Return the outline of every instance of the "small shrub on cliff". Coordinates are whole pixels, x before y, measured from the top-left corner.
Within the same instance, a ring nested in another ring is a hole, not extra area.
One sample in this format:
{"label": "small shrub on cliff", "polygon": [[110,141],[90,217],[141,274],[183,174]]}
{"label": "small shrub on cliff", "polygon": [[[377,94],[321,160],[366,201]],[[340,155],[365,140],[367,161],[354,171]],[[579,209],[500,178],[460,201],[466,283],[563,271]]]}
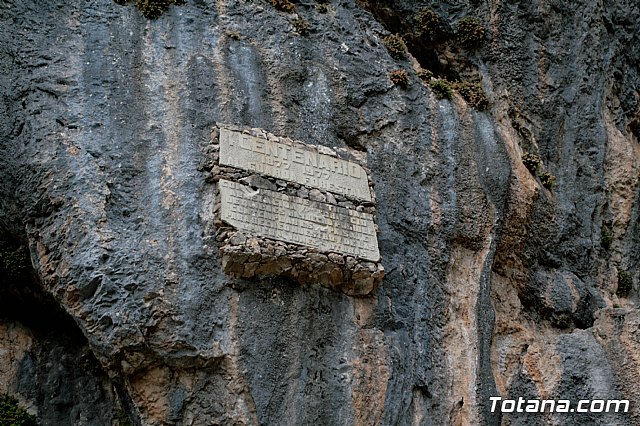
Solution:
{"label": "small shrub on cliff", "polygon": [[184,0],[136,0],[136,5],[143,15],[144,16],[149,19],[156,19],[160,17],[165,11],[167,11],[170,5],[175,4],[177,5],[184,4]]}
{"label": "small shrub on cliff", "polygon": [[432,41],[437,41],[443,38],[446,34],[446,28],[441,18],[434,12],[430,9],[426,8],[421,10],[415,18],[416,24],[416,32],[418,36],[424,37]]}
{"label": "small shrub on cliff", "polygon": [[0,426],[37,426],[37,418],[27,412],[24,408],[20,407],[17,399],[7,394],[0,395]]}
{"label": "small shrub on cliff", "polygon": [[[184,0],[135,0],[136,7],[139,9],[143,16],[149,19],[156,19],[160,17],[172,4],[179,5],[186,3]],[[114,0],[118,5],[123,5],[127,4],[129,0]]]}
{"label": "small shrub on cliff", "polygon": [[271,0],[271,4],[277,9],[284,12],[290,13],[294,12],[296,8],[295,6],[291,1],[287,0]]}
{"label": "small shrub on cliff", "polygon": [[424,82],[429,82],[433,76],[433,74],[431,71],[423,69],[421,69],[417,72],[417,76]]}
{"label": "small shrub on cliff", "polygon": [[437,79],[430,82],[430,87],[432,91],[436,96],[437,98],[441,99],[445,98],[446,99],[451,99],[452,94],[452,90],[450,84],[446,80],[442,79]]}
{"label": "small shrub on cliff", "polygon": [[402,59],[406,56],[407,52],[407,48],[405,43],[402,37],[396,34],[395,34],[384,37],[383,42],[390,54],[394,59]]}
{"label": "small shrub on cliff", "polygon": [[5,275],[10,278],[17,278],[25,275],[31,266],[27,249],[23,246],[16,247],[12,247],[8,242],[0,240],[0,276]]}
{"label": "small shrub on cliff", "polygon": [[304,19],[302,18],[295,18],[292,23],[294,28],[297,33],[304,36],[304,35],[308,35],[310,31],[310,26],[308,22]]}
{"label": "small shrub on cliff", "polygon": [[469,48],[477,47],[484,41],[485,35],[485,29],[479,19],[470,17],[466,17],[459,21],[456,27],[456,36],[458,40],[464,47]]}
{"label": "small shrub on cliff", "polygon": [[478,83],[465,82],[455,83],[454,88],[471,106],[480,111],[488,109],[490,104],[489,99],[482,88]]}
{"label": "small shrub on cliff", "polygon": [[629,272],[621,269],[618,273],[618,285],[616,293],[619,297],[625,297],[629,294],[632,289],[633,281],[632,276]]}
{"label": "small shrub on cliff", "polygon": [[556,185],[556,178],[555,176],[550,174],[550,173],[546,171],[542,173],[539,176],[541,182],[544,187],[550,190]]}
{"label": "small shrub on cliff", "polygon": [[533,174],[534,174],[540,169],[542,162],[539,156],[531,153],[525,152],[522,157],[522,161],[526,168]]}
{"label": "small shrub on cliff", "polygon": [[409,84],[409,77],[407,71],[403,69],[398,69],[400,70],[394,70],[389,73],[389,77],[393,84],[401,87],[406,88]]}
{"label": "small shrub on cliff", "polygon": [[123,410],[119,410],[116,415],[117,425],[118,426],[133,426],[133,423],[130,418],[128,414]]}
{"label": "small shrub on cliff", "polygon": [[608,228],[608,227],[603,225],[601,231],[600,240],[600,244],[605,250],[609,250],[610,247],[612,242],[612,236],[611,232]]}

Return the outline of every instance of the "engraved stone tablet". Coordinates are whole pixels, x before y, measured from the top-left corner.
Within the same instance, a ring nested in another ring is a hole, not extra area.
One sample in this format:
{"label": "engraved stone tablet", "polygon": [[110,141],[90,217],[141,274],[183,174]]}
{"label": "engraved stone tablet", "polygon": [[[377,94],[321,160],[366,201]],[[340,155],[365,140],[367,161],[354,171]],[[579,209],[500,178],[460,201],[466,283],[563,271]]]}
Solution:
{"label": "engraved stone tablet", "polygon": [[359,164],[317,152],[316,150],[289,145],[221,128],[220,133],[220,164],[256,172],[261,174],[352,197],[361,200],[368,201],[372,200],[366,172]]}
{"label": "engraved stone tablet", "polygon": [[321,285],[357,297],[371,295],[385,277],[377,240],[375,196],[364,154],[345,148],[338,149],[340,156],[332,150],[269,134],[262,129],[251,129],[228,125],[216,125],[211,133],[211,145],[205,148],[200,170],[210,173],[206,181],[217,183],[211,208],[206,210],[207,226],[215,225],[219,257],[223,271],[232,278],[285,277],[301,284]]}
{"label": "engraved stone tablet", "polygon": [[380,259],[375,228],[372,215],[347,209],[342,207],[316,202],[306,199],[282,194],[278,192],[262,189],[254,190],[248,186],[227,180],[221,179],[219,185],[221,204],[221,219],[235,228],[265,237],[315,248],[327,252],[337,252],[355,256],[375,262]]}

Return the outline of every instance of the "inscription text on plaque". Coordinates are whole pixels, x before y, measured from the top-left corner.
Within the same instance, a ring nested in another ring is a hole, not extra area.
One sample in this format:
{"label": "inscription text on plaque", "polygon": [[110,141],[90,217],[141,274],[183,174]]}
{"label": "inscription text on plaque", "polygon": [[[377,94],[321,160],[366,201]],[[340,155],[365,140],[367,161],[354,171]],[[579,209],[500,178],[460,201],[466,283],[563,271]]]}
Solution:
{"label": "inscription text on plaque", "polygon": [[222,128],[220,132],[220,164],[252,171],[273,177],[340,194],[353,197],[360,200],[372,201],[367,175],[364,169],[358,164],[315,151],[264,139]]}
{"label": "inscription text on plaque", "polygon": [[221,219],[236,228],[269,238],[316,248],[323,251],[343,253],[376,262],[380,258],[375,227],[372,215],[347,209],[343,207],[316,202],[297,197],[289,196],[273,191],[263,189],[255,190],[248,186],[227,180],[221,179],[219,183],[221,202]]}

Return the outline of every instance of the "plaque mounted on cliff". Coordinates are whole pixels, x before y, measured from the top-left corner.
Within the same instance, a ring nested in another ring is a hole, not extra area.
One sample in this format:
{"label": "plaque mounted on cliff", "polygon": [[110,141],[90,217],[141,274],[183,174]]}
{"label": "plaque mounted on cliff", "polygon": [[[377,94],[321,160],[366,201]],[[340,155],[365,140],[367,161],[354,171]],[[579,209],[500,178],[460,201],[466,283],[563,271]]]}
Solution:
{"label": "plaque mounted on cliff", "polygon": [[216,186],[216,200],[214,210],[216,234],[225,273],[235,277],[250,278],[256,276],[286,276],[302,283],[317,283],[354,295],[365,295],[371,293],[382,279],[384,272],[380,259],[375,221],[375,198],[369,173],[357,153],[314,146],[269,134],[259,129],[241,129],[221,125],[212,132],[210,171]]}
{"label": "plaque mounted on cliff", "polygon": [[222,128],[219,135],[220,147],[220,164],[256,172],[264,175],[297,183],[303,185],[366,201],[371,201],[371,192],[366,172],[361,165],[327,154],[321,153],[314,149],[298,145],[294,146],[233,131]]}

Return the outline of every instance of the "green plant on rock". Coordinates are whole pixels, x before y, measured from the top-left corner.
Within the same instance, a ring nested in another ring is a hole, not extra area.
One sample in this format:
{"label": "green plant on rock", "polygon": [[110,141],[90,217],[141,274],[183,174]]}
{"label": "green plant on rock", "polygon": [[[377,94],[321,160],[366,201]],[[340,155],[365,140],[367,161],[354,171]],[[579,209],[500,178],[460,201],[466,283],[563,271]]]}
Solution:
{"label": "green plant on rock", "polygon": [[143,16],[149,19],[155,19],[159,18],[162,14],[168,10],[169,6],[173,4],[178,5],[184,4],[184,0],[136,0],[136,5],[141,12]]}
{"label": "green plant on rock", "polygon": [[310,26],[309,23],[304,19],[299,17],[295,19],[292,22],[294,28],[297,33],[304,36],[309,34],[310,30]]}
{"label": "green plant on rock", "polygon": [[480,84],[476,83],[466,82],[459,82],[454,85],[454,88],[471,106],[480,111],[488,110],[490,103],[488,96],[485,93]]}
{"label": "green plant on rock", "polygon": [[406,57],[407,53],[407,48],[402,36],[394,34],[384,37],[383,42],[390,54],[394,59],[402,59]]}
{"label": "green plant on rock", "polygon": [[467,48],[471,48],[478,47],[485,40],[485,29],[480,20],[472,17],[466,17],[459,21],[456,27],[456,36],[461,45]]}
{"label": "green plant on rock", "polygon": [[612,236],[611,232],[607,226],[603,225],[601,231],[600,240],[600,244],[605,250],[609,250],[610,247],[612,242]]}
{"label": "green plant on rock", "polygon": [[0,240],[0,276],[3,271],[8,278],[17,278],[25,275],[31,266],[28,252],[25,246],[13,247],[6,241]]}
{"label": "green plant on rock", "polygon": [[295,5],[291,1],[287,0],[271,0],[271,4],[277,9],[284,12],[290,13],[294,12],[296,8]]}
{"label": "green plant on rock", "polygon": [[[143,16],[149,19],[156,19],[160,17],[165,11],[167,11],[170,5],[181,5],[186,2],[183,0],[135,0],[136,7],[139,9]],[[114,0],[117,4],[122,5],[126,5],[129,0]]]}
{"label": "green plant on rock", "polygon": [[431,71],[424,69],[420,69],[417,73],[417,75],[421,80],[425,82],[429,82],[433,76],[433,74]]}
{"label": "green plant on rock", "polygon": [[0,426],[37,426],[37,418],[27,412],[24,408],[20,407],[17,399],[7,394],[0,395]]}
{"label": "green plant on rock", "polygon": [[618,273],[618,285],[616,293],[620,297],[627,297],[632,289],[633,283],[632,275],[629,272],[621,269]]}
{"label": "green plant on rock", "polygon": [[555,176],[550,174],[550,173],[546,171],[542,173],[539,176],[541,182],[544,187],[550,190],[556,185],[556,178]]}
{"label": "green plant on rock", "polygon": [[436,96],[437,98],[442,99],[451,99],[452,95],[452,89],[449,83],[444,79],[437,79],[430,82],[430,87],[432,91]]}
{"label": "green plant on rock", "polygon": [[543,163],[538,155],[526,152],[522,156],[522,161],[526,168],[534,175],[540,168]]}
{"label": "green plant on rock", "polygon": [[118,426],[133,426],[133,423],[130,418],[128,414],[123,410],[119,410],[116,415],[117,425]]}
{"label": "green plant on rock", "polygon": [[389,73],[389,77],[393,84],[401,87],[405,87],[406,88],[409,84],[409,77],[407,71],[403,69],[398,69],[400,70],[394,70]]}
{"label": "green plant on rock", "polygon": [[416,35],[426,38],[431,41],[438,41],[445,37],[447,32],[443,20],[434,12],[430,9],[426,8],[420,11],[415,17],[416,25]]}

